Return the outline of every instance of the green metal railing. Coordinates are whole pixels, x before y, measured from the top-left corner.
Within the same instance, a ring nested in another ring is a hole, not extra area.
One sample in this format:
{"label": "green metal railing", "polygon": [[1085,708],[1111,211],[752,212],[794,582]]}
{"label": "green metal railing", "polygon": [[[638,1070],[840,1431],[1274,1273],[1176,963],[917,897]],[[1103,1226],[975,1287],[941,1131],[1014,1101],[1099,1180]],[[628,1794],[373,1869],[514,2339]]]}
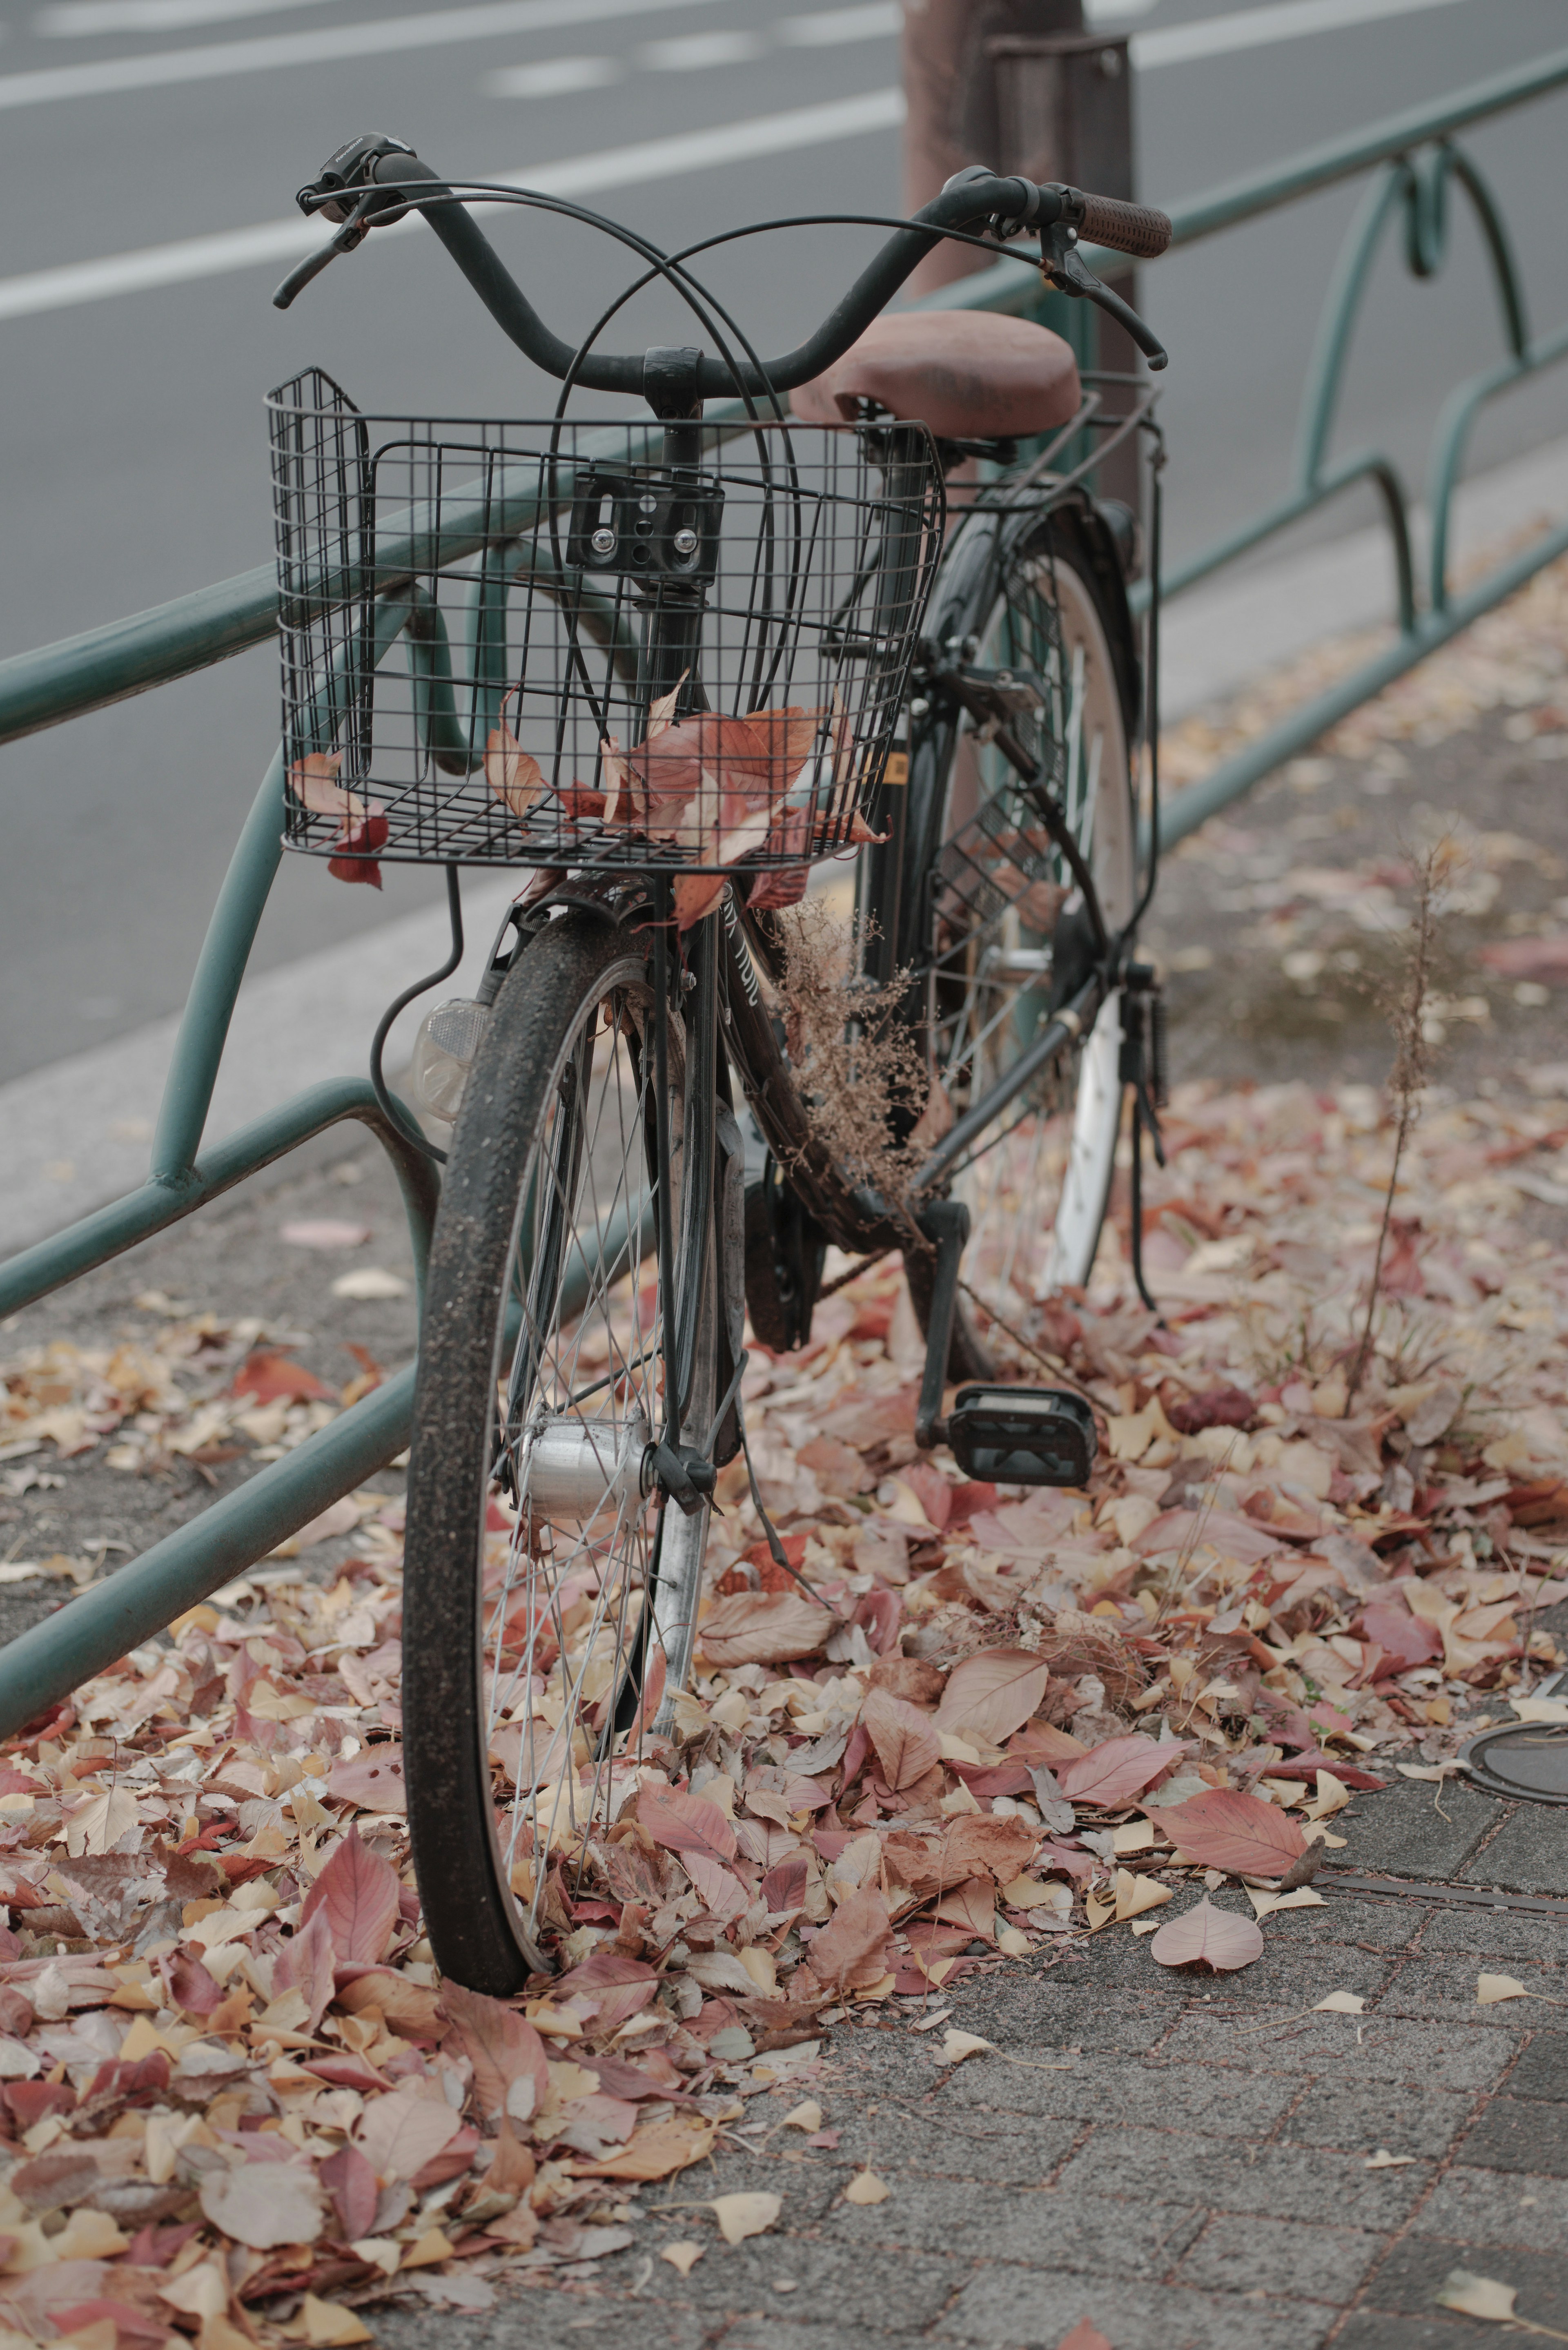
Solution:
{"label": "green metal railing", "polygon": [[[1501,213],[1475,163],[1452,143],[1454,132],[1568,86],[1567,49],[1210,192],[1172,209],[1175,244],[1189,244],[1367,171],[1375,174],[1331,279],[1303,393],[1293,482],[1284,497],[1164,580],[1165,593],[1179,594],[1362,482],[1377,488],[1394,546],[1397,633],[1382,651],[1177,796],[1161,818],[1164,842],[1177,841],[1568,549],[1565,522],[1456,596],[1449,574],[1451,502],[1474,420],[1485,402],[1568,354],[1568,326],[1534,337]],[[421,1278],[437,1192],[430,1164],[387,1123],[367,1080],[322,1085],[202,1153],[202,1138],[235,1001],[282,852],[285,777],[281,752],[270,764],[227,872],[197,964],[153,1140],[149,1180],[137,1191],[0,1266],[0,1316],[16,1310],[175,1222],[315,1134],[347,1118],[363,1120],[389,1152],[400,1179]],[[0,1735],[6,1734],[269,1551],[407,1446],[414,1387],[411,1365],[299,1447],[0,1652]],[[1339,390],[1373,261],[1394,221],[1404,221],[1406,263],[1418,277],[1435,276],[1447,252],[1448,195],[1457,182],[1476,215],[1490,258],[1502,320],[1503,359],[1449,394],[1438,423],[1428,486],[1432,541],[1424,603],[1417,594],[1407,493],[1394,463],[1376,451],[1330,457]],[[268,639],[276,625],[276,575],[270,565],[88,633],[0,663],[0,743],[17,739],[213,665]],[[969,307],[1044,317],[1086,351],[1093,314],[1043,290],[1036,268],[1009,258],[929,297],[928,307]],[[1090,266],[1122,267],[1119,255],[1089,252]]]}

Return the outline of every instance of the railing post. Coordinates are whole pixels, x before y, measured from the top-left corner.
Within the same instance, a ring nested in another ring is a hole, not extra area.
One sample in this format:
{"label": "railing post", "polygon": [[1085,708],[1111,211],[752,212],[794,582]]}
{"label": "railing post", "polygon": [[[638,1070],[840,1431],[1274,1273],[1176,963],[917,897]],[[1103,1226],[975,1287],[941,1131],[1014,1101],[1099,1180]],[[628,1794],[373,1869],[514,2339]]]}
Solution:
{"label": "railing post", "polygon": [[[1082,0],[908,0],[904,10],[903,77],[908,108],[904,138],[905,208],[911,213],[933,198],[950,176],[967,164],[981,162],[996,169],[1019,169],[1001,161],[1002,133],[991,43],[1002,37],[1083,33]],[[946,241],[920,265],[911,281],[911,291],[929,292],[987,265],[983,253]]]}

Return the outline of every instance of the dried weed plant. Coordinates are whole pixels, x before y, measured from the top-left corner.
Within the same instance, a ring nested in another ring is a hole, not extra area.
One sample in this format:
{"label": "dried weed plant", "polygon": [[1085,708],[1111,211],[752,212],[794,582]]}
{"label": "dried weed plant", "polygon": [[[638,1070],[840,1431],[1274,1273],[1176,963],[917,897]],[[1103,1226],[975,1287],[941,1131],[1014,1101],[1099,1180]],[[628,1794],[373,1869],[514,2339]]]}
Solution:
{"label": "dried weed plant", "polygon": [[797,1078],[814,1141],[831,1155],[852,1182],[873,1188],[911,1223],[914,1212],[913,1179],[935,1136],[930,1107],[947,1099],[932,1084],[918,1036],[904,1016],[910,972],[898,969],[885,983],[870,980],[859,970],[860,950],[876,933],[843,920],[822,899],[809,897],[774,919],[784,963],[780,994],[788,1053]]}
{"label": "dried weed plant", "polygon": [[1375,1322],[1403,1153],[1419,1118],[1423,1095],[1429,1081],[1434,1048],[1444,1032],[1428,1012],[1440,941],[1440,920],[1444,898],[1461,869],[1464,854],[1451,835],[1446,834],[1411,861],[1415,890],[1413,918],[1399,971],[1389,983],[1381,1000],[1397,1047],[1387,1087],[1397,1107],[1395,1146],[1369,1284],[1362,1332],[1351,1363],[1347,1385],[1347,1408],[1354,1403],[1373,1354]]}

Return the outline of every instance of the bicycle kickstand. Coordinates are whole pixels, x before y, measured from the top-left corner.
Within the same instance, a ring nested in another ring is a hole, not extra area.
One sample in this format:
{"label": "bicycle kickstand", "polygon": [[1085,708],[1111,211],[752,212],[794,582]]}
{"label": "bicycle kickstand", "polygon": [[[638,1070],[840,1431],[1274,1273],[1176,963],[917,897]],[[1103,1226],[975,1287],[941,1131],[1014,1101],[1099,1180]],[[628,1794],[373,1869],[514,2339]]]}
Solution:
{"label": "bicycle kickstand", "polygon": [[1130,1181],[1130,1251],[1134,1282],[1143,1305],[1164,1325],[1161,1311],[1147,1287],[1143,1263],[1144,1222],[1142,1194],[1143,1143],[1147,1135],[1158,1168],[1165,1169],[1167,1159],[1158,1113],[1168,1098],[1165,1009],[1158,975],[1150,964],[1135,963],[1128,969],[1124,1001],[1126,1019],[1119,1062],[1120,1081],[1131,1089],[1133,1100]]}

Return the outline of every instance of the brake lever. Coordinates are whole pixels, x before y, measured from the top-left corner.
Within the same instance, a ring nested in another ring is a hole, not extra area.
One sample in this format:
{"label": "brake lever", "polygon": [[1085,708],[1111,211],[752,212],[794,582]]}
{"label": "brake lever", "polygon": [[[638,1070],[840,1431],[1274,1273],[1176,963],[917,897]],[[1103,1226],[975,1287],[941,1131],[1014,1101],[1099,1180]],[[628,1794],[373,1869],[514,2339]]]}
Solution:
{"label": "brake lever", "polygon": [[282,282],[272,296],[273,307],[287,311],[302,290],[338,255],[357,249],[369,232],[368,213],[371,206],[369,193],[348,221],[327,243],[306,257]]}
{"label": "brake lever", "polygon": [[1041,234],[1041,267],[1043,275],[1056,289],[1075,298],[1088,298],[1121,325],[1145,356],[1152,371],[1160,371],[1168,365],[1168,354],[1147,326],[1121,296],[1096,277],[1086,267],[1076,249],[1075,231],[1061,221]]}
{"label": "brake lever", "polygon": [[373,178],[378,162],[389,155],[412,156],[413,151],[403,142],[382,134],[361,134],[335,151],[317,179],[297,191],[296,202],[307,217],[321,216],[342,224],[337,236],[298,264],[272,296],[274,307],[286,311],[301,291],[339,255],[358,248],[372,225],[390,225],[403,218],[410,207]]}

